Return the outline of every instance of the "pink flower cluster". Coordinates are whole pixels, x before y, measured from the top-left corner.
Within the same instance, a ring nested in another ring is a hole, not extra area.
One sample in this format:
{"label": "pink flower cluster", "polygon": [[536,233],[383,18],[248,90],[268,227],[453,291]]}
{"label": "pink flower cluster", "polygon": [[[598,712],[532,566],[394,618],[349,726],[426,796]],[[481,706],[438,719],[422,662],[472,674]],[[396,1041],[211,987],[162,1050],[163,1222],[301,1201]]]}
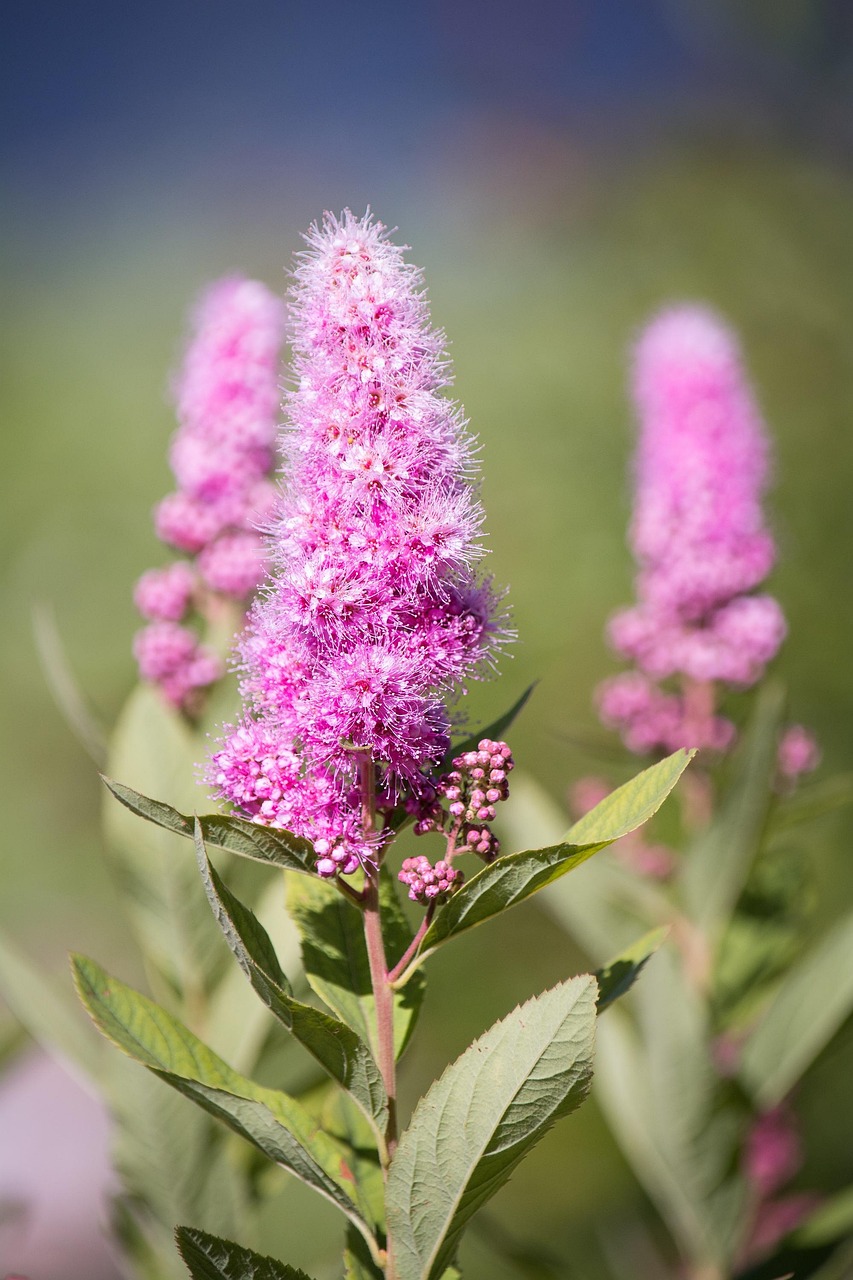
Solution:
{"label": "pink flower cluster", "polygon": [[269,512],[276,491],[269,477],[274,464],[278,390],[277,364],[283,339],[283,304],[260,283],[233,276],[216,283],[203,298],[195,318],[195,329],[176,388],[179,427],[172,442],[170,460],[179,488],[160,502],[154,521],[160,538],[194,558],[149,571],[140,578],[133,595],[138,609],[150,624],[136,635],[134,649],[142,678],[157,684],[170,702],[188,712],[196,708],[200,691],[222,675],[222,664],[182,622],[210,593],[245,602],[264,575],[264,545],[256,526]]}
{"label": "pink flower cluster", "polygon": [[288,397],[289,425],[282,439],[289,478],[270,523],[273,576],[252,610],[241,648],[248,713],[240,727],[228,731],[213,758],[210,776],[220,795],[256,821],[286,828],[315,841],[320,875],[346,873],[374,852],[378,838],[362,822],[364,771],[374,774],[381,808],[434,791],[429,775],[447,750],[450,728],[448,701],[462,682],[489,669],[502,636],[495,592],[475,572],[482,512],[471,483],[472,457],[459,409],[441,393],[448,382],[442,335],[430,328],[420,274],[389,241],[381,224],[346,213],[310,230],[291,294],[294,388]]}
{"label": "pink flower cluster", "polygon": [[712,312],[697,306],[683,306],[663,312],[647,328],[636,348],[633,389],[641,423],[635,466],[635,504],[629,539],[638,564],[636,604],[611,619],[608,636],[615,650],[638,668],[604,683],[597,696],[603,722],[620,730],[629,749],[638,752],[695,745],[724,751],[734,738],[734,726],[708,709],[697,715],[697,699],[661,690],[657,683],[676,676],[683,689],[712,686],[715,681],[744,689],[757,681],[785,638],[786,624],[779,605],[770,595],[752,593],[770,571],[776,555],[773,540],[764,523],[761,502],[768,478],[768,447],[764,427],[742,369],[740,349],[733,334]]}

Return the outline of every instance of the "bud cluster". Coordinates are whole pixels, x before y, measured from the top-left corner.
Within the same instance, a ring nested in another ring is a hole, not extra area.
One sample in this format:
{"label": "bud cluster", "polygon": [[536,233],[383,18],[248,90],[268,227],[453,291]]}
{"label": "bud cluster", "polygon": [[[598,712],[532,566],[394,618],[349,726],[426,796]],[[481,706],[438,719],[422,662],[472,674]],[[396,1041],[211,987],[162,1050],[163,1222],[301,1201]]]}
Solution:
{"label": "bud cluster", "polygon": [[[468,751],[454,758],[452,770],[440,777],[429,793],[407,801],[407,808],[415,818],[414,833],[419,836],[435,830],[445,831],[452,835],[455,850],[475,853],[490,862],[499,854],[500,842],[487,824],[495,819],[497,803],[509,797],[508,773],[515,767],[511,750],[506,742],[482,739],[475,750]],[[447,812],[442,806],[443,799],[447,801]]]}
{"label": "bud cluster", "polygon": [[445,860],[440,860],[433,866],[427,857],[423,855],[404,859],[398,879],[409,887],[408,897],[413,901],[426,905],[442,905],[464,882],[464,874]]}

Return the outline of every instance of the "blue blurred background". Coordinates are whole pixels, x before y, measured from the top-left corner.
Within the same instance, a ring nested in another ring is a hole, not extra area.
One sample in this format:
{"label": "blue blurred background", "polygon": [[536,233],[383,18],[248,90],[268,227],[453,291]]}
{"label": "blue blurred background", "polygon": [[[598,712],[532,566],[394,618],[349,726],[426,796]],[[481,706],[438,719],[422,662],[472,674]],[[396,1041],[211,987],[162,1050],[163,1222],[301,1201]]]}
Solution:
{"label": "blue blurred background", "polygon": [[[627,344],[650,311],[675,298],[704,297],[738,327],[777,448],[772,516],[782,550],[772,586],[788,615],[791,634],[779,663],[795,715],[818,730],[828,769],[853,766],[853,622],[850,551],[853,541],[853,9],[848,0],[433,0],[416,3],[149,0],[148,4],[5,2],[0,108],[2,328],[2,562],[3,838],[0,924],[59,972],[72,945],[122,968],[124,927],[101,850],[97,775],[54,707],[33,644],[33,605],[50,604],[76,674],[107,724],[133,684],[131,583],[162,556],[149,511],[170,485],[165,453],[173,422],[165,388],[179,355],[187,306],[207,280],[236,268],[281,288],[301,231],[325,210],[373,208],[425,269],[435,320],[449,333],[458,394],[481,441],[493,574],[509,584],[519,642],[500,683],[474,692],[472,714],[488,718],[535,677],[542,682],[514,738],[517,757],[559,797],[588,764],[592,685],[614,668],[600,635],[608,612],[629,598],[631,566],[624,542],[632,429],[624,388]],[[519,1237],[547,1236],[591,1261],[579,1274],[597,1277],[590,1205],[612,1216],[642,1201],[593,1108],[549,1138],[495,1208]],[[475,937],[437,964],[419,1087],[474,1033],[578,959],[531,908],[490,940]],[[816,1101],[853,1067],[851,1036],[815,1072],[804,1097],[811,1179],[837,1185],[853,1176],[849,1143]],[[814,837],[822,891],[838,905],[853,898],[845,824],[827,819]],[[494,1275],[474,1251],[467,1275]]]}

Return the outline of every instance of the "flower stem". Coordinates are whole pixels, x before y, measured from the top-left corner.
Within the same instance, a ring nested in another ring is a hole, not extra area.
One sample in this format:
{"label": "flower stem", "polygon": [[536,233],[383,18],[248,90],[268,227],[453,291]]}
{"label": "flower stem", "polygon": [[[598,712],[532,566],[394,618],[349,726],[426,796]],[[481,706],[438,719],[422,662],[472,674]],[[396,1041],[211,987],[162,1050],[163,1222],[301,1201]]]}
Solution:
{"label": "flower stem", "polygon": [[434,915],[434,903],[430,903],[419,927],[409,946],[397,964],[388,974],[388,983],[393,986],[400,977],[416,953],[425,935]]}
{"label": "flower stem", "polygon": [[[390,984],[382,928],[379,892],[380,869],[378,864],[365,864],[365,882],[362,895],[364,930],[376,1013],[377,1061],[388,1099],[388,1120],[386,1128],[383,1167],[386,1173],[397,1143],[396,1090],[396,1061],[394,1039],[393,1008],[394,995]],[[360,757],[360,773],[363,826],[366,837],[375,833],[375,768],[369,756],[365,754]]]}

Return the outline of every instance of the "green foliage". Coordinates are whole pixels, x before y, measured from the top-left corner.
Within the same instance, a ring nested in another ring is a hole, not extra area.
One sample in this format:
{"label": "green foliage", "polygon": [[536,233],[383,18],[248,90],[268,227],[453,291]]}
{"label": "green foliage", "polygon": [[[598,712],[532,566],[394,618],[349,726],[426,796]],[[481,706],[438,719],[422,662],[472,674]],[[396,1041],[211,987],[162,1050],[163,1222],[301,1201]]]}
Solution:
{"label": "green foliage", "polygon": [[745,884],[767,823],[773,801],[777,746],[785,703],[785,690],[772,681],[761,688],[748,729],[731,762],[732,783],[710,828],[696,840],[683,861],[683,893],[687,909],[703,930],[716,939],[724,928]]}
{"label": "green foliage", "polygon": [[264,1088],[233,1071],[192,1033],[158,1005],[108,975],[90,959],[75,957],[73,963],[80,997],[101,1031],[124,1051],[256,1146],[267,1158],[291,1172],[341,1209],[365,1235],[370,1235],[365,1219],[356,1203],[357,1187],[336,1143],[317,1128],[308,1113],[295,1100],[280,1091]]}
{"label": "green foliage", "polygon": [[694,753],[678,751],[616,790],[571,828],[562,842],[542,849],[526,850],[498,858],[464,884],[433,921],[424,938],[417,962],[421,963],[443,943],[525,900],[576,868],[599,851],[644,823],[654,814],[672,790]]}
{"label": "green foliage", "polygon": [[600,1014],[631,989],[647,963],[667,937],[669,930],[662,927],[649,932],[595,973],[599,991],[597,1010]]}
{"label": "green foliage", "polygon": [[178,1227],[175,1234],[179,1250],[193,1280],[310,1280],[306,1273],[268,1257],[259,1255],[230,1241],[221,1239],[189,1227]]}
{"label": "green foliage", "polygon": [[381,1134],[388,1119],[388,1101],[378,1068],[368,1046],[344,1023],[293,998],[268,935],[256,918],[224,885],[207,857],[198,821],[195,836],[198,863],[209,902],[231,950],[261,1000],[286,1028],[317,1060],[331,1077],[348,1090]]}
{"label": "green foliage", "polygon": [[853,1010],[853,913],[849,913],[791,969],[781,983],[772,1002],[748,1040],[742,1055],[742,1079],[761,1107],[771,1107],[786,1096]]}
{"label": "green foliage", "polygon": [[[359,909],[332,885],[316,876],[309,878],[288,877],[287,905],[301,932],[305,973],[311,986],[320,997],[357,1035],[377,1052],[375,1002],[371,984],[369,964]],[[380,902],[385,943],[390,962],[404,952],[410,940],[410,934],[400,907],[392,878],[386,872],[380,880]],[[423,1001],[426,983],[420,974],[416,980],[394,995],[394,1026],[395,1050],[398,1058],[408,1042]]]}
{"label": "green foliage", "polygon": [[[292,871],[313,875],[316,858],[310,842],[287,832],[219,814],[208,814],[198,818],[206,842],[241,857]],[[189,839],[193,838],[195,819],[162,802],[152,799],[110,778],[104,778],[110,791],[127,809],[158,827]]]}
{"label": "green foliage", "polygon": [[[130,920],[148,966],[174,990],[198,1002],[211,984],[219,955],[217,933],[199,889],[195,866],[165,824],[157,826],[139,822],[128,810],[108,800],[104,808],[104,826],[109,848],[119,870]],[[108,767],[137,786],[178,804],[192,805],[197,795],[196,764],[205,748],[180,716],[162,700],[152,687],[138,686],[129,697],[119,717],[110,745]]]}
{"label": "green foliage", "polygon": [[103,1058],[97,1038],[79,1017],[79,1007],[74,1004],[72,991],[65,992],[41,973],[17,947],[4,934],[0,933],[0,994],[33,1038],[82,1073],[91,1081],[96,1081],[101,1073]]}
{"label": "green foliage", "polygon": [[672,791],[687,766],[696,754],[695,750],[678,750],[663,760],[649,767],[609,794],[596,806],[571,826],[564,838],[567,843],[581,845],[594,843],[604,845],[612,843],[642,826],[655,814]]}
{"label": "green foliage", "polygon": [[388,1225],[394,1244],[394,1268],[399,1280],[436,1280],[453,1260],[462,1231],[473,1213],[507,1181],[513,1169],[558,1118],[576,1108],[587,1093],[591,1077],[597,987],[593,978],[572,979],[521,1006],[473,1043],[433,1086],[418,1105],[391,1164],[387,1192]]}

